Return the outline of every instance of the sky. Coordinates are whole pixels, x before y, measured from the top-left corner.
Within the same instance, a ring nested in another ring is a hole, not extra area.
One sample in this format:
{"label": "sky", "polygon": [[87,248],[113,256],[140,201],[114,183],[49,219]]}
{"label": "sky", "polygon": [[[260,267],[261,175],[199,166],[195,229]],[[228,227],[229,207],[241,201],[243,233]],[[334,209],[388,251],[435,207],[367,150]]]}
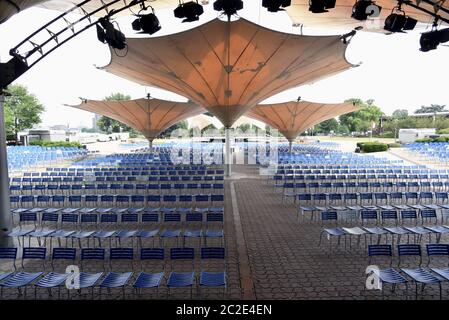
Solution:
{"label": "sky", "polygon": [[[337,103],[349,98],[374,99],[376,104],[388,115],[397,109],[406,109],[412,112],[422,105],[438,104],[449,105],[447,78],[449,71],[448,55],[449,47],[441,45],[435,50],[424,53],[419,51],[419,33],[429,27],[421,25],[421,30],[389,35],[359,31],[352,39],[346,51],[346,57],[349,62],[358,66],[339,74],[314,83],[295,88],[274,96],[261,103],[272,103],[296,100],[298,96],[307,101],[327,103]],[[127,93],[133,98],[142,98],[149,92],[154,97],[167,100],[186,101],[182,96],[152,87],[144,87],[96,68],[108,64],[111,56],[107,45],[99,42],[96,37],[95,28],[91,28],[66,43],[43,59],[14,82],[27,86],[30,92],[34,94],[46,108],[42,121],[43,126],[63,124],[71,127],[92,126],[93,114],[66,106],[68,104],[74,105],[80,102],[79,97],[90,99],[101,99],[115,92]],[[32,32],[60,13],[35,7],[17,14],[0,26],[0,61],[5,62],[10,59],[9,50]],[[244,1],[244,8],[239,15],[251,21],[279,31],[299,34],[301,29],[293,26],[286,12],[270,13],[261,7],[261,1]],[[163,28],[152,36],[160,36],[177,32],[195,27],[217,17],[218,13],[214,11],[211,0],[199,22],[183,23],[174,17],[172,10],[161,10],[155,11]],[[116,19],[121,29],[128,37],[140,37],[131,28],[132,16]],[[350,30],[330,30],[303,28],[303,34],[342,34]],[[79,16],[72,14],[68,18],[72,21]]]}

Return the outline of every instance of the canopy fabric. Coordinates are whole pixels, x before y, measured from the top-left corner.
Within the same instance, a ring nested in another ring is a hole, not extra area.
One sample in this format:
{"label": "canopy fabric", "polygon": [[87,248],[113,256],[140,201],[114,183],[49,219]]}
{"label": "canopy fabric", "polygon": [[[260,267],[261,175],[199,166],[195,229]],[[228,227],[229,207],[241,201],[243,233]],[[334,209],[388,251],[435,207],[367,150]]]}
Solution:
{"label": "canopy fabric", "polygon": [[329,104],[315,103],[303,101],[292,101],[288,102],[275,104],[258,105],[250,110],[246,115],[251,118],[261,121],[279,130],[289,141],[293,141],[298,135],[314,125],[326,120],[357,110],[357,106],[351,103],[333,104]]}
{"label": "canopy fabric", "polygon": [[[374,2],[382,8],[378,19],[374,19],[363,21],[357,20],[351,17],[353,6],[357,0],[338,0],[335,7],[323,13],[314,13],[309,10],[309,0],[292,0],[290,6],[285,9],[294,23],[303,25],[308,27],[352,29],[361,25],[364,31],[377,32],[387,32],[383,29],[385,19],[392,11],[393,7],[397,6],[397,1],[393,0],[377,0]],[[401,8],[409,15],[421,22],[426,23],[431,23],[433,18],[429,15],[406,5]],[[448,4],[443,5],[449,9]],[[433,10],[431,6],[426,9]],[[440,13],[444,15],[441,11]]]}
{"label": "canopy fabric", "polygon": [[149,99],[141,98],[141,99],[121,101],[110,101],[84,100],[80,105],[70,106],[83,110],[100,114],[121,122],[135,129],[143,134],[147,139],[152,140],[157,137],[160,133],[174,124],[190,117],[198,115],[204,112],[204,109],[191,102],[177,102],[154,99]]}
{"label": "canopy fabric", "polygon": [[[19,8],[22,11],[33,6],[38,6],[45,8],[63,12],[68,10],[78,4],[85,0],[12,0]],[[17,8],[12,4],[5,0],[0,0],[0,24],[18,12]],[[151,2],[151,6],[156,9],[175,8],[179,5],[179,0],[158,0]],[[103,4],[101,0],[92,0],[84,5],[82,8],[88,12],[95,10],[112,1],[113,0],[103,0],[104,4]],[[121,0],[109,6],[108,10],[124,8],[125,4],[124,0]],[[120,16],[130,15],[133,13],[129,10],[125,10],[115,15],[115,17]],[[97,16],[103,16],[107,14],[107,10],[102,10],[95,14]],[[136,13],[139,9],[139,5],[136,5],[130,8]],[[130,0],[126,0],[126,4],[130,4]]]}
{"label": "canopy fabric", "polygon": [[224,127],[231,127],[234,122],[249,109],[272,95],[296,86],[311,82],[347,69],[352,66],[345,58],[346,45],[342,43],[339,36],[308,36],[288,34],[270,30],[243,19],[230,23],[215,19],[201,26],[184,32],[160,37],[127,39],[128,49],[126,56],[120,56],[111,50],[111,63],[103,68],[114,74],[141,84],[155,86],[183,95],[209,111],[222,121]]}

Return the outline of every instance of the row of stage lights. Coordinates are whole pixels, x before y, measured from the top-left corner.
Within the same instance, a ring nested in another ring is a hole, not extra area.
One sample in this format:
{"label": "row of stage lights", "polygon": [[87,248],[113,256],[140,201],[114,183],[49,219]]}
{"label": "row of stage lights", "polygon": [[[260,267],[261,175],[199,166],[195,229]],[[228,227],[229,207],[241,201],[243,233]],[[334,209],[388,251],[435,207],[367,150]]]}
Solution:
{"label": "row of stage lights", "polygon": [[[132,28],[140,33],[152,35],[161,29],[161,25],[152,7],[145,5],[145,0],[140,3],[141,9],[132,23]],[[104,43],[108,43],[112,47],[120,50],[126,48],[125,36],[119,29],[115,29],[112,22],[106,17],[100,19],[97,25],[97,35],[99,40]],[[401,7],[402,1],[399,1],[399,5],[393,9],[392,13],[385,19],[384,29],[391,32],[403,32],[409,30],[413,30],[417,24],[417,20],[405,14]],[[175,18],[183,19],[182,22],[191,22],[198,21],[200,16],[204,13],[203,6],[197,1],[189,1],[187,2],[180,0],[179,5],[174,11]],[[425,52],[436,49],[439,44],[449,41],[449,28],[437,30],[435,23],[432,31],[422,33],[420,40],[421,50]],[[352,18],[361,21],[374,17],[378,17],[382,8],[373,1],[369,0],[356,0],[352,10]],[[218,11],[229,18],[243,8],[243,0],[216,0],[213,4],[214,10]],[[309,11],[316,13],[323,13],[335,7],[337,0],[309,0]],[[278,12],[291,5],[291,0],[262,0],[262,6],[270,12]],[[206,0],[200,1],[204,5],[210,2]],[[141,13],[150,10],[152,10],[148,13]]]}

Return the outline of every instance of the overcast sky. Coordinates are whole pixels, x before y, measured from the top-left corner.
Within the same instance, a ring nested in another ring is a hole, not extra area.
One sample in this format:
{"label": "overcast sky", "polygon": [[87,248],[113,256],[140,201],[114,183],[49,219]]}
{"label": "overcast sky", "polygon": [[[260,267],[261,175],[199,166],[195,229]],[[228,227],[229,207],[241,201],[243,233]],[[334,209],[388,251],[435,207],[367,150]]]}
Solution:
{"label": "overcast sky", "polygon": [[[428,105],[432,103],[449,105],[448,83],[449,65],[448,61],[449,47],[440,45],[438,49],[425,53],[419,51],[420,30],[407,33],[387,35],[359,31],[349,44],[346,55],[349,62],[362,65],[313,84],[295,88],[274,96],[266,101],[270,103],[288,101],[301,96],[303,100],[318,102],[341,102],[348,98],[374,99],[376,103],[386,114],[391,114],[396,108],[407,109],[411,112],[423,105]],[[136,98],[144,97],[148,91],[156,98],[182,101],[187,99],[175,94],[149,87],[144,87],[99,70],[94,66],[104,66],[110,61],[110,54],[107,45],[100,43],[96,38],[95,27],[73,39],[49,55],[21,77],[16,82],[27,86],[47,108],[43,118],[43,125],[69,124],[71,127],[92,125],[92,114],[65,106],[64,104],[79,104],[78,97],[93,99],[101,99],[113,92],[122,92]],[[31,8],[16,15],[0,26],[0,61],[4,62],[10,59],[8,51],[29,34],[59,13],[39,8]],[[239,12],[242,17],[270,28],[285,32],[300,33],[300,28],[293,28],[286,12],[270,13],[260,8],[260,1],[244,1],[245,9]],[[163,28],[153,36],[168,34],[191,28],[217,17],[210,3],[198,22],[184,24],[173,16],[172,10],[160,10],[156,12]],[[130,26],[130,18],[117,19],[120,26],[127,36],[136,37]],[[349,30],[319,30],[306,28],[302,30],[306,34],[340,34]]]}

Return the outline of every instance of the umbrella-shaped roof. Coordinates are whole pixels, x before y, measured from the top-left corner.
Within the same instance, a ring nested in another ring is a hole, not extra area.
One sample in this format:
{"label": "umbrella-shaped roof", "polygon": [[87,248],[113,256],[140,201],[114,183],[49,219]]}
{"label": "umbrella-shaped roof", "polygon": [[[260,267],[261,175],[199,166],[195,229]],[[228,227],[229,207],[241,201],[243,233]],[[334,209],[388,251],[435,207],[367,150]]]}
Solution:
{"label": "umbrella-shaped roof", "polygon": [[[382,32],[387,32],[383,29],[385,19],[392,11],[393,7],[397,6],[397,1],[393,0],[375,0],[376,5],[382,6],[379,17],[375,19],[364,21],[357,20],[351,17],[353,6],[357,0],[338,0],[334,8],[330,9],[326,12],[320,13],[314,13],[309,10],[309,0],[291,0],[291,6],[285,8],[293,23],[302,24],[309,27],[330,28],[339,28],[352,29],[361,25],[365,31]],[[431,16],[404,4],[402,8],[409,15],[421,22],[428,23],[432,21]]]}
{"label": "umbrella-shaped roof", "polygon": [[230,127],[241,115],[261,101],[284,90],[317,80],[324,77],[347,69],[353,66],[345,60],[346,45],[341,42],[340,36],[309,36],[289,34],[271,30],[243,19],[233,22],[226,22],[216,19],[194,29],[162,37],[127,39],[128,49],[126,56],[121,56],[112,51],[112,61],[103,68],[114,74],[142,84],[156,86],[182,95],[202,106],[220,119],[226,127]]}
{"label": "umbrella-shaped roof", "polygon": [[314,125],[337,116],[357,110],[359,108],[352,103],[330,104],[315,103],[303,101],[290,101],[290,102],[271,104],[258,105],[250,110],[246,115],[249,117],[262,121],[277,129],[290,141],[294,140],[298,135]]}
{"label": "umbrella-shaped roof", "polygon": [[151,140],[158,136],[165,129],[178,122],[193,116],[203,113],[204,109],[191,102],[177,102],[155,99],[148,99],[142,98],[134,100],[114,101],[84,100],[81,104],[72,107],[99,114],[106,116],[130,126],[143,134],[147,138]]}

